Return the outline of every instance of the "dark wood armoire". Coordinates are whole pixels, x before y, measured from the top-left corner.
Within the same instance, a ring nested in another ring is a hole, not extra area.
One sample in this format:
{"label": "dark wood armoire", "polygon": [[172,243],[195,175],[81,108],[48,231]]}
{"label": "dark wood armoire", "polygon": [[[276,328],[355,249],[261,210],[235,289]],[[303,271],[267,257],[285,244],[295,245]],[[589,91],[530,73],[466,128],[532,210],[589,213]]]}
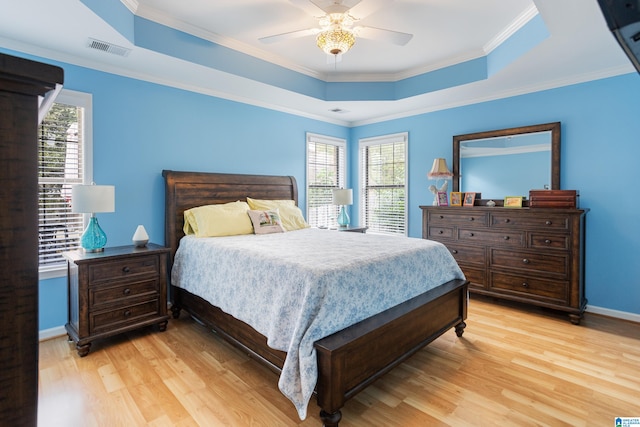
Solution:
{"label": "dark wood armoire", "polygon": [[39,107],[42,98],[63,83],[63,70],[57,67],[7,55],[0,54],[0,319],[0,424],[16,426],[37,426],[38,362],[38,185],[37,132]]}

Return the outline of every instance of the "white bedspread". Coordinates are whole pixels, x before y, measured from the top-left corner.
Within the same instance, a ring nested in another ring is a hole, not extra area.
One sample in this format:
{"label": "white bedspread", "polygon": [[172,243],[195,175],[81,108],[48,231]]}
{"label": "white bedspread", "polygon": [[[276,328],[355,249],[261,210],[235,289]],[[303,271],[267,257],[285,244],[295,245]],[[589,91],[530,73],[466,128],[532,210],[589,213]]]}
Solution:
{"label": "white bedspread", "polygon": [[267,337],[269,347],[288,352],[278,384],[281,392],[294,403],[301,419],[306,418],[307,406],[317,381],[317,364],[314,342],[346,327],[420,294],[445,282],[465,276],[443,244],[423,239],[310,229],[283,233],[208,238],[184,237],[180,242],[172,270],[172,284],[200,296],[224,311],[245,322]]}

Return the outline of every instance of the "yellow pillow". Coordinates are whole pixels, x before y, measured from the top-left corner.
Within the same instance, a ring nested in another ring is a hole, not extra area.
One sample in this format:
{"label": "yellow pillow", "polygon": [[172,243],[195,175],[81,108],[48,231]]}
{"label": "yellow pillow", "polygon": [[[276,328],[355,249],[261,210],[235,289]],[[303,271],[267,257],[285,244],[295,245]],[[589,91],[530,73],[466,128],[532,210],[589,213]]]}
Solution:
{"label": "yellow pillow", "polygon": [[295,204],[294,200],[266,200],[254,199],[247,197],[248,206],[253,210],[278,210],[282,221],[282,225],[286,231],[291,231],[310,227],[306,222],[302,214],[302,212]]}
{"label": "yellow pillow", "polygon": [[207,205],[194,208],[185,211],[184,214],[185,221],[183,229],[186,235],[193,234],[199,237],[211,237],[237,235],[248,234],[253,234],[253,228],[252,223],[247,213],[249,206],[246,202],[238,201],[224,204],[214,205]]}

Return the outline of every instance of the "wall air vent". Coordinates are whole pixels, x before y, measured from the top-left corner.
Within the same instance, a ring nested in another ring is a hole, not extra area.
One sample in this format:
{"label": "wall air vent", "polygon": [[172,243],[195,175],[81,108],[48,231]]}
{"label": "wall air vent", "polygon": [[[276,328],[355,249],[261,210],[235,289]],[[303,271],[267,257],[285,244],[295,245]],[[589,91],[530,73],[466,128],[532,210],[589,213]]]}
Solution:
{"label": "wall air vent", "polygon": [[116,55],[124,57],[127,57],[131,51],[131,49],[123,47],[106,42],[90,38],[89,38],[87,43],[87,47]]}

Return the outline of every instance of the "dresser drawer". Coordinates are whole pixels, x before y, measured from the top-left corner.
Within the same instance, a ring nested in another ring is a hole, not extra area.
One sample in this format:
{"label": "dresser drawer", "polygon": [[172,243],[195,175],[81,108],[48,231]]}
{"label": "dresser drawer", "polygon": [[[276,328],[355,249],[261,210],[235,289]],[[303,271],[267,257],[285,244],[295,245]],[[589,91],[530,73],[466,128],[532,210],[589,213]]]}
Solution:
{"label": "dresser drawer", "polygon": [[480,226],[487,226],[487,214],[473,211],[464,211],[464,208],[460,208],[453,211],[446,211],[446,210],[435,212],[428,212],[429,217],[428,219],[430,224],[436,225],[467,224],[474,224]]}
{"label": "dresser drawer", "polygon": [[566,235],[547,234],[534,232],[529,234],[529,247],[536,249],[549,249],[568,250],[570,246],[570,236]]}
{"label": "dresser drawer", "polygon": [[569,230],[571,219],[567,216],[550,214],[549,215],[512,214],[505,212],[492,213],[490,221],[491,227],[527,229],[542,229],[562,231]]}
{"label": "dresser drawer", "polygon": [[478,264],[484,266],[485,264],[485,247],[472,246],[460,245],[453,243],[455,244],[447,244],[447,247],[458,263],[467,263]]}
{"label": "dresser drawer", "polygon": [[158,295],[159,283],[155,278],[143,281],[116,286],[106,287],[108,286],[94,286],[89,288],[90,300],[90,311],[100,310],[103,306],[116,304],[127,305],[141,298],[150,297],[154,298]]}
{"label": "dresser drawer", "polygon": [[490,231],[464,228],[460,228],[458,231],[458,238],[460,241],[484,243],[485,244],[492,244],[502,246],[511,246],[524,247],[524,232],[510,231],[505,230],[504,232]]}
{"label": "dresser drawer", "polygon": [[428,228],[428,239],[439,241],[439,239],[452,239],[454,235],[454,230],[450,227],[442,227],[434,226]]}
{"label": "dresser drawer", "polygon": [[159,262],[157,256],[140,256],[138,257],[130,257],[125,259],[106,262],[97,263],[89,265],[89,276],[90,286],[97,282],[116,279],[117,280],[128,277],[144,275],[157,276],[159,269]]}
{"label": "dresser drawer", "polygon": [[545,300],[551,303],[558,304],[566,304],[568,300],[568,290],[569,286],[568,282],[557,280],[546,280],[528,276],[529,275],[514,275],[497,272],[490,272],[489,290],[515,295],[519,294],[528,298],[535,298],[539,300]]}
{"label": "dresser drawer", "polygon": [[465,275],[466,279],[470,281],[470,288],[485,288],[486,279],[485,276],[485,272],[484,268],[476,268],[464,265],[460,265],[462,270]]}
{"label": "dresser drawer", "polygon": [[549,254],[537,252],[513,251],[492,248],[490,251],[490,267],[502,267],[516,269],[525,269],[531,273],[538,273],[563,279],[568,278],[569,266],[569,262],[568,255],[560,253]]}
{"label": "dresser drawer", "polygon": [[159,310],[159,301],[157,299],[133,305],[101,312],[90,313],[89,327],[91,334],[109,331],[117,327],[122,327],[131,324],[135,324],[147,317],[153,318],[158,316]]}

